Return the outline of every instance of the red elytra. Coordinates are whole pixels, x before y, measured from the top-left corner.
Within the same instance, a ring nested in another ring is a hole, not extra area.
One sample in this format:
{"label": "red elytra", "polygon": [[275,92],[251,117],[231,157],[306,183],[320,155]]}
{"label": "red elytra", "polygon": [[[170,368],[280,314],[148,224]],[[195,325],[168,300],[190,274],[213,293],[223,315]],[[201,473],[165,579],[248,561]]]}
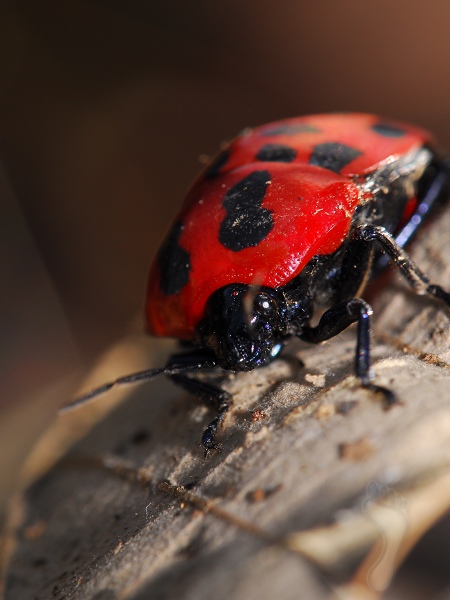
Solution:
{"label": "red elytra", "polygon": [[[185,268],[183,285],[174,286],[168,294],[161,282],[161,251],[151,268],[146,306],[149,332],[155,335],[190,340],[194,338],[196,327],[203,315],[206,303],[212,292],[230,283],[278,287],[286,284],[299,274],[313,256],[330,254],[339,248],[349,233],[355,209],[369,199],[367,193],[362,194],[358,181],[386,164],[431,142],[431,134],[417,127],[367,114],[328,114],[282,120],[247,131],[232,141],[216,160],[194,183],[175,221],[179,228],[176,240],[168,238],[162,248],[175,244],[184,253],[171,266],[173,272]],[[273,227],[259,243],[236,250],[229,249],[219,241],[221,225],[227,213],[223,203],[231,189],[256,172],[269,174],[261,207],[270,213]],[[411,201],[406,210],[410,213],[415,207]],[[188,262],[183,266],[183,255]]]}

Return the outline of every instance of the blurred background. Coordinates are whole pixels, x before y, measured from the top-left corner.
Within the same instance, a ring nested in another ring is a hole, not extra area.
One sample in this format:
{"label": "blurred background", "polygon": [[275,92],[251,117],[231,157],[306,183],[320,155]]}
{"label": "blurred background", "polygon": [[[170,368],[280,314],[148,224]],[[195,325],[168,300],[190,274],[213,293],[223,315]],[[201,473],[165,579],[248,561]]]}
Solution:
{"label": "blurred background", "polygon": [[417,0],[326,0],[315,2],[284,0],[194,0],[190,2],[139,0],[40,0],[1,0],[0,5],[0,147],[3,167],[0,172],[0,276],[2,284],[0,298],[0,463],[4,487],[13,482],[17,464],[74,386],[76,377],[116,340],[143,329],[141,315],[149,264],[184,193],[199,170],[201,157],[212,155],[221,142],[231,138],[243,128],[294,115],[327,111],[366,111],[417,123],[434,131],[444,147],[450,147],[450,3],[427,3]]}

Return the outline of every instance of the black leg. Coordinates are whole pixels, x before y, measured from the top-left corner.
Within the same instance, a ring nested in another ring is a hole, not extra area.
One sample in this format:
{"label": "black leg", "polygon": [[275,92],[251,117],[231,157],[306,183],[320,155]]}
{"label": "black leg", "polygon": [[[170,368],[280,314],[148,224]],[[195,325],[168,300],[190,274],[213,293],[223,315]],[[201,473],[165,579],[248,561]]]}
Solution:
{"label": "black leg", "polygon": [[363,224],[356,228],[353,235],[354,239],[363,241],[369,244],[376,242],[380,245],[383,251],[389,258],[400,270],[404,277],[417,294],[425,294],[443,301],[450,308],[450,294],[444,290],[441,286],[430,284],[428,277],[419,269],[407,254],[396,242],[391,234],[390,234],[382,227]]}
{"label": "black leg", "polygon": [[324,313],[316,327],[305,326],[299,337],[303,340],[312,343],[320,343],[337,335],[353,323],[357,322],[357,344],[355,362],[355,375],[360,379],[362,386],[374,392],[382,395],[387,408],[396,402],[394,394],[388,389],[376,385],[371,382],[373,376],[370,369],[370,344],[371,340],[370,325],[370,318],[373,311],[369,304],[358,298],[353,298],[335,305]]}
{"label": "black leg", "polygon": [[[325,312],[316,327],[304,327],[299,337],[304,340],[313,343],[319,343],[336,335],[345,329],[353,322],[357,322],[357,345],[355,371],[363,386],[383,395],[387,407],[396,402],[393,393],[386,389],[371,383],[370,362],[370,317],[372,313],[371,307],[361,299],[353,298],[337,303]],[[424,294],[438,299],[446,304],[450,309],[450,294],[439,285],[431,284],[428,277],[420,270],[393,237],[385,228],[368,224],[362,224],[355,228],[348,249],[347,261],[341,273],[341,281],[348,281],[349,286],[343,284],[342,289],[348,289],[352,281],[352,273],[359,270],[351,267],[361,256],[365,260],[369,254],[368,250],[377,242],[384,254],[397,266],[404,277],[417,294]]]}
{"label": "black leg", "polygon": [[215,416],[206,428],[202,436],[202,444],[205,450],[205,456],[207,457],[211,451],[218,447],[215,441],[217,430],[223,421],[232,403],[232,395],[216,386],[182,374],[170,374],[170,379],[183,388],[205,403],[213,407],[216,412]]}

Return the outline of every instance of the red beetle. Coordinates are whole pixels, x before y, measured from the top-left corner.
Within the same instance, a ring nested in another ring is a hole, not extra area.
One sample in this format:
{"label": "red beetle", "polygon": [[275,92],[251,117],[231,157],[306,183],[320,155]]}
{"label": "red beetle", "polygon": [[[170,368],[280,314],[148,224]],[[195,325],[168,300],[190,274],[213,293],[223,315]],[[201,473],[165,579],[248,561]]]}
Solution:
{"label": "red beetle", "polygon": [[[146,371],[121,378],[96,389],[73,401],[69,407],[85,402],[117,384],[150,379],[162,373],[215,406],[216,415],[203,434],[202,442],[206,452],[216,447],[214,437],[231,403],[230,395],[219,388],[185,375],[187,371],[216,366],[233,371],[246,371],[262,366],[274,359],[293,336],[317,344],[334,336],[357,321],[356,373],[363,386],[383,395],[387,405],[395,401],[393,393],[372,383],[370,368],[370,306],[359,297],[370,275],[379,271],[388,259],[397,265],[415,292],[439,298],[450,307],[450,295],[438,286],[430,284],[428,279],[414,264],[402,249],[413,236],[429,209],[449,194],[449,163],[434,150],[431,134],[416,127],[366,114],[326,114],[289,119],[247,130],[228,145],[194,183],[155,260],[150,273],[146,308],[149,330],[153,335],[173,337],[193,343],[195,351],[172,358],[165,368]],[[311,327],[310,321],[316,307],[327,307],[317,326]]]}

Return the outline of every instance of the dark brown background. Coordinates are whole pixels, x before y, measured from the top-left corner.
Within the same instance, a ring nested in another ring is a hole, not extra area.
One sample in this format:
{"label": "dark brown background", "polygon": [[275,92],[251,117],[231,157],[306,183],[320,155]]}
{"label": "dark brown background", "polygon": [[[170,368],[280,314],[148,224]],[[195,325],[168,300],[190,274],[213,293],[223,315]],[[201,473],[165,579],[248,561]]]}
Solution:
{"label": "dark brown background", "polygon": [[[20,407],[33,406],[39,391],[86,365],[117,338],[142,326],[140,315],[150,261],[185,190],[199,169],[199,156],[213,154],[220,143],[247,126],[304,113],[343,110],[371,111],[430,127],[445,146],[450,147],[450,5],[444,2],[428,3],[417,0],[352,0],[309,2],[286,0],[199,0],[191,2],[32,0],[0,3],[0,141],[5,172],[1,184],[0,263],[1,407],[8,418]],[[8,427],[13,443],[23,435],[20,423],[32,420],[36,429],[49,418],[26,410],[17,425],[21,433]],[[58,402],[56,394],[50,411]]]}

